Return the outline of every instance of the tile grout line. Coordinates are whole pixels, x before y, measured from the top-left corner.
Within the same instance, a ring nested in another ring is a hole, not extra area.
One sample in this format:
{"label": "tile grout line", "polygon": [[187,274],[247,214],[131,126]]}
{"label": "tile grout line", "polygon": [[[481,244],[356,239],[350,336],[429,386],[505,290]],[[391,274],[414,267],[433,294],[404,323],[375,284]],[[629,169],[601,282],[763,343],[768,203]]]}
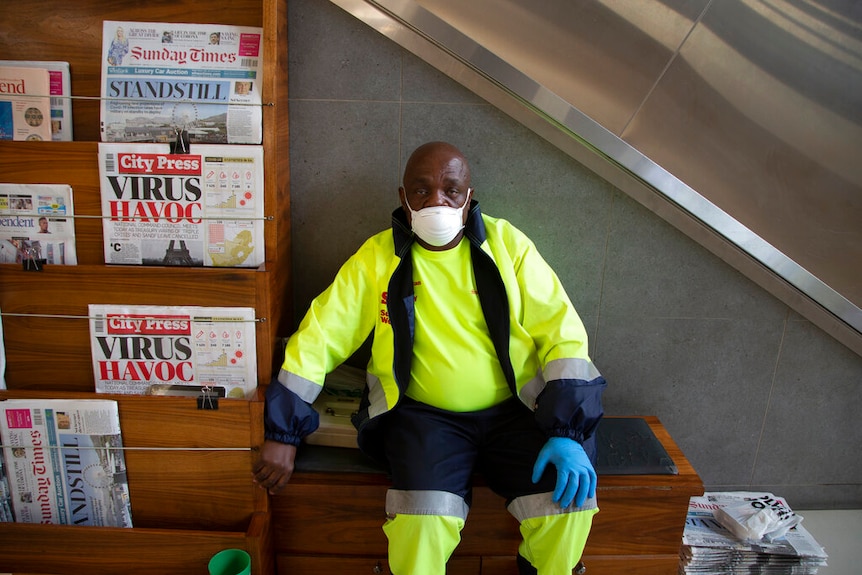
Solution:
{"label": "tile grout line", "polygon": [[751,472],[749,479],[749,486],[753,485],[759,457],[767,421],[770,411],[773,394],[774,394],[778,371],[783,350],[784,341],[787,333],[788,324],[791,310],[788,308],[785,313],[782,332],[777,351],[772,375],[770,388],[762,421],[759,435],[756,446]]}
{"label": "tile grout line", "polygon": [[608,255],[613,223],[614,210],[616,201],[616,193],[611,194],[610,206],[608,208],[608,217],[605,238],[604,253],[602,259],[599,292],[599,299],[596,311],[596,316],[593,334],[594,349],[590,349],[589,353],[590,357],[594,359],[598,356],[599,344],[599,327],[601,322],[603,301],[607,269]]}

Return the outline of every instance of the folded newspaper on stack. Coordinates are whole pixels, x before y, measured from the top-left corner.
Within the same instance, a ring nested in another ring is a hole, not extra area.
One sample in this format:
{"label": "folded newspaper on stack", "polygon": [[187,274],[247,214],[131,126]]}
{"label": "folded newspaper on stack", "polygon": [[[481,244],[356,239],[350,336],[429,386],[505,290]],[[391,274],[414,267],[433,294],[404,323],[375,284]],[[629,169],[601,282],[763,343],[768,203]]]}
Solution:
{"label": "folded newspaper on stack", "polygon": [[89,307],[91,346],[96,392],[103,393],[152,395],[202,395],[203,391],[212,392],[215,397],[248,398],[254,394],[257,384],[255,309],[246,307],[150,306],[97,305],[92,303]]}
{"label": "folded newspaper on stack", "polygon": [[0,263],[24,263],[28,260],[45,260],[41,263],[73,265],[77,264],[72,188],[68,185],[50,184],[0,184]]}
{"label": "folded newspaper on stack", "polygon": [[739,539],[715,518],[716,511],[731,506],[735,506],[748,499],[777,499],[771,493],[757,492],[707,492],[702,496],[691,498],[688,511],[681,549],[680,574],[710,574],[714,573],[739,574],[786,574],[799,575],[816,574],[819,568],[826,565],[827,554],[810,533],[799,523],[789,529],[783,537],[770,541],[763,540],[755,541]]}
{"label": "folded newspaper on stack", "polygon": [[168,142],[176,140],[178,131],[186,131],[191,142],[204,143],[260,144],[262,140],[261,80],[263,59],[262,28],[211,24],[103,21],[101,135],[104,142]]}
{"label": "folded newspaper on stack", "polygon": [[738,502],[724,506],[714,511],[715,518],[739,539],[755,541],[765,540],[771,542],[784,537],[789,530],[801,522],[802,518],[794,513],[784,499],[769,494],[761,496],[743,496]]}
{"label": "folded newspaper on stack", "polygon": [[28,523],[124,527],[132,527],[130,500],[117,403],[110,400],[9,399],[0,402],[0,437],[2,441],[5,473],[15,522]]}

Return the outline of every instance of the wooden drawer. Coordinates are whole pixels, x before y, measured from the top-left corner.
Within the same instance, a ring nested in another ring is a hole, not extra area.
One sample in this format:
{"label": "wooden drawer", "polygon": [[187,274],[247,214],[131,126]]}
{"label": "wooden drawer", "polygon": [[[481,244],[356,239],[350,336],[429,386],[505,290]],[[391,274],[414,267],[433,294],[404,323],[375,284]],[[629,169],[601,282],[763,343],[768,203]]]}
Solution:
{"label": "wooden drawer", "polygon": [[[292,483],[278,496],[273,499],[273,513],[279,526],[276,545],[279,550],[290,553],[326,553],[363,554],[371,552],[385,555],[387,543],[381,529],[384,519],[385,485],[340,485],[320,483],[311,484]],[[677,554],[690,494],[654,487],[633,487],[617,487],[599,488],[598,493],[600,511],[595,517],[585,553],[596,555],[652,555]],[[506,510],[503,499],[484,487],[476,487],[471,508],[456,555],[514,556],[521,540],[517,522]],[[303,529],[307,525],[315,525],[314,529]]]}
{"label": "wooden drawer", "polygon": [[656,555],[677,554],[680,546],[690,494],[686,492],[678,493],[671,489],[641,487],[625,488],[598,488],[599,513],[595,515],[590,536],[584,554],[599,555]]}
{"label": "wooden drawer", "polygon": [[[361,575],[390,574],[388,563],[384,555],[354,556],[343,556],[339,557],[279,555],[277,559],[277,575]],[[447,575],[481,575],[481,560],[477,557],[468,558],[460,557],[453,557],[447,567]]]}
{"label": "wooden drawer", "polygon": [[[377,554],[386,557],[387,541],[381,527],[385,520],[384,504],[387,487],[383,485],[365,485],[301,484],[297,482],[291,484],[272,501],[273,514],[277,521],[276,548],[281,552],[292,554],[311,553],[327,554],[335,552],[347,555]],[[503,555],[515,555],[520,539],[518,523],[505,509],[504,500],[485,487],[475,487],[473,502],[456,556]],[[306,529],[306,525],[314,525],[314,529]]]}
{"label": "wooden drawer", "polygon": [[276,538],[275,546],[279,553],[294,555],[308,554],[375,555],[386,557],[387,541],[381,528],[385,520],[384,506],[386,487],[382,485],[374,486],[327,484],[310,484],[291,482],[283,491],[271,499],[271,507],[277,520],[277,528],[273,534]]}
{"label": "wooden drawer", "polygon": [[[585,575],[676,575],[678,570],[679,557],[675,555],[635,556],[598,556],[584,555],[583,560],[587,570]],[[482,557],[481,575],[519,575],[516,560],[510,556],[505,557]]]}
{"label": "wooden drawer", "polygon": [[[358,557],[354,556],[302,556],[280,555],[277,559],[277,575],[361,575],[390,574],[388,563],[384,555]],[[679,557],[674,555],[658,555],[654,556],[584,556],[584,562],[588,575],[675,575],[678,569]],[[507,556],[475,557],[453,557],[447,567],[447,575],[519,575],[515,555]]]}

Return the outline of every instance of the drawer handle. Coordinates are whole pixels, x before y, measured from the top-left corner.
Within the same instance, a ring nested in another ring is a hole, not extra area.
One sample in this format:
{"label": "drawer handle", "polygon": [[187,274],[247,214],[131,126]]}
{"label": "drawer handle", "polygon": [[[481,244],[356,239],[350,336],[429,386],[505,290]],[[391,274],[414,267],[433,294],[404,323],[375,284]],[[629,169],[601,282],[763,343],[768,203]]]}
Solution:
{"label": "drawer handle", "polygon": [[372,572],[376,574],[380,574],[383,573],[383,567],[380,561],[378,561],[374,567],[373,566]]}

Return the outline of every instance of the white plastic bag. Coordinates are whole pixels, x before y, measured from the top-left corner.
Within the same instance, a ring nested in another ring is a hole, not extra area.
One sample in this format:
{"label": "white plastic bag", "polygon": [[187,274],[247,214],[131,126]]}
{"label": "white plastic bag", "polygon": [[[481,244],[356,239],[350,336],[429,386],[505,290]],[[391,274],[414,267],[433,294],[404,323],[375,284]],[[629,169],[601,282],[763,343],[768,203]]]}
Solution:
{"label": "white plastic bag", "polygon": [[784,500],[769,493],[764,493],[754,497],[742,497],[739,502],[727,505],[714,511],[714,515],[717,521],[741,540],[759,541],[764,538],[771,542],[784,536],[788,530],[801,522],[802,518],[794,513]]}

